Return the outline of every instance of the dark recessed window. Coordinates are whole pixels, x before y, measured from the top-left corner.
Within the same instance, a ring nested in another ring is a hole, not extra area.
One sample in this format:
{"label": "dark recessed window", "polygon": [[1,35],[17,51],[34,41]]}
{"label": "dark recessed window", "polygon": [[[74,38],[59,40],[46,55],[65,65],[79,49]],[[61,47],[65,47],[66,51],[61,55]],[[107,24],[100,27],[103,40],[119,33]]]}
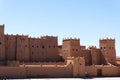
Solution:
{"label": "dark recessed window", "polygon": [[101,48],[102,50],[102,47]]}
{"label": "dark recessed window", "polygon": [[34,47],[33,44],[32,47]]}
{"label": "dark recessed window", "polygon": [[110,60],[113,61],[113,59]]}
{"label": "dark recessed window", "polygon": [[105,47],[104,48],[105,50]]}
{"label": "dark recessed window", "polygon": [[48,47],[51,48],[51,46]]}
{"label": "dark recessed window", "polygon": [[36,47],[39,48],[39,46]]}
{"label": "dark recessed window", "polygon": [[42,48],[45,48],[43,44]]}
{"label": "dark recessed window", "polygon": [[82,65],[81,62],[80,65]]}
{"label": "dark recessed window", "polygon": [[2,43],[3,42],[0,42],[0,46]]}
{"label": "dark recessed window", "polygon": [[52,47],[55,48],[55,46]]}
{"label": "dark recessed window", "polygon": [[111,48],[114,49],[114,47]]}
{"label": "dark recessed window", "polygon": [[74,49],[73,50],[74,52]]}
{"label": "dark recessed window", "polygon": [[75,50],[78,51],[78,49]]}
{"label": "dark recessed window", "polygon": [[108,48],[111,49],[111,47]]}
{"label": "dark recessed window", "polygon": [[32,53],[33,55],[33,52]]}
{"label": "dark recessed window", "polygon": [[24,46],[27,47],[27,45]]}

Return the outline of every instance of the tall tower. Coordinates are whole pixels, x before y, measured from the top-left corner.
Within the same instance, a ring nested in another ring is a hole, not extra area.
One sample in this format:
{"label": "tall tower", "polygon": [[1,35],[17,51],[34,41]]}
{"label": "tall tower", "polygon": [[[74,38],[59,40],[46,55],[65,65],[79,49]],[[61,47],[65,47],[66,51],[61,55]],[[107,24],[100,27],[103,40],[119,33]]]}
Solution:
{"label": "tall tower", "polygon": [[5,59],[5,50],[4,37],[4,24],[2,25],[0,25],[0,61],[4,61]]}
{"label": "tall tower", "polygon": [[104,60],[108,63],[115,64],[116,56],[115,42],[115,39],[103,39],[99,41],[99,45],[104,58],[106,59]]}
{"label": "tall tower", "polygon": [[17,45],[16,49],[17,47],[16,54],[16,59],[20,61],[29,61],[29,45],[28,36],[26,35],[27,36],[23,35],[17,35]]}
{"label": "tall tower", "polygon": [[69,38],[71,39],[64,39],[62,45],[62,54],[65,59],[68,57],[77,57],[79,55],[80,51],[80,39],[75,39]]}

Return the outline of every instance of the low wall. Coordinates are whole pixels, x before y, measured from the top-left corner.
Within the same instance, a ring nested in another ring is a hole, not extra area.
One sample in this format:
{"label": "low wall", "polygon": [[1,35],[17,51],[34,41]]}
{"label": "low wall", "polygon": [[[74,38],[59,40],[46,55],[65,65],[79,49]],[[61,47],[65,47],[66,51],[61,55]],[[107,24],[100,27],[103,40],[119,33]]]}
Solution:
{"label": "low wall", "polygon": [[22,62],[19,64],[23,65],[21,64],[30,65],[64,65],[68,62]]}
{"label": "low wall", "polygon": [[97,68],[96,70],[95,66],[86,66],[85,68],[85,72],[87,72],[90,76],[94,77],[97,76]]}
{"label": "low wall", "polygon": [[26,74],[28,78],[32,78],[30,77],[34,78],[39,77],[48,77],[55,78],[59,77],[57,78],[62,77],[72,77],[73,75],[73,69],[71,65],[69,66],[53,66],[55,67],[48,66],[50,67],[46,66],[47,67],[43,66],[45,67],[36,67],[38,66],[34,67],[36,66],[32,67],[26,67]]}
{"label": "low wall", "polygon": [[0,77],[1,79],[6,78],[13,78],[11,79],[15,78],[19,79],[17,78],[38,78],[45,77],[43,78],[49,77],[53,78],[62,77],[72,77],[73,75],[73,69],[72,65],[62,65],[64,66],[59,65],[55,65],[51,66],[48,65],[44,66],[46,65],[38,66],[39,65],[35,66],[31,65],[32,66],[28,65],[30,66],[16,67],[0,67]]}
{"label": "low wall", "polygon": [[109,67],[105,66],[104,68],[103,66],[102,72],[103,76],[120,76],[120,73],[118,72],[120,72],[118,67]]}
{"label": "low wall", "polygon": [[100,69],[102,70],[102,76],[112,77],[116,76],[120,76],[120,68],[115,66],[107,65],[102,66],[104,65],[97,65],[99,66],[95,65],[97,66],[93,65],[91,66],[86,66],[85,71],[87,71],[88,74],[94,77],[98,76],[98,74],[97,70]]}
{"label": "low wall", "polygon": [[6,78],[25,78],[26,76],[25,68],[23,67],[0,67],[0,77],[1,79]]}

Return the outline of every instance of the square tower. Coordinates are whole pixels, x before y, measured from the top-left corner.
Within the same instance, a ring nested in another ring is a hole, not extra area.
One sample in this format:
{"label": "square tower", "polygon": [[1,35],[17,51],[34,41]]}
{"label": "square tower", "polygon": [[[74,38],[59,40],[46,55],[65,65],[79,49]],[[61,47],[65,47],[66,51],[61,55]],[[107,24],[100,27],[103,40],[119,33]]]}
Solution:
{"label": "square tower", "polygon": [[115,39],[103,39],[99,41],[99,45],[102,53],[104,57],[106,62],[108,63],[115,64],[116,56],[115,42]]}
{"label": "square tower", "polygon": [[75,39],[69,38],[71,39],[64,39],[62,45],[62,54],[65,59],[68,57],[74,57],[72,56],[77,57],[79,55],[80,51],[80,39]]}
{"label": "square tower", "polygon": [[5,59],[5,50],[4,37],[4,24],[2,25],[0,25],[0,61],[4,61]]}
{"label": "square tower", "polygon": [[17,40],[16,38],[17,43],[16,41],[17,46],[16,44],[17,47],[16,48],[16,60],[23,61],[29,61],[29,43],[28,36],[26,35],[16,35]]}

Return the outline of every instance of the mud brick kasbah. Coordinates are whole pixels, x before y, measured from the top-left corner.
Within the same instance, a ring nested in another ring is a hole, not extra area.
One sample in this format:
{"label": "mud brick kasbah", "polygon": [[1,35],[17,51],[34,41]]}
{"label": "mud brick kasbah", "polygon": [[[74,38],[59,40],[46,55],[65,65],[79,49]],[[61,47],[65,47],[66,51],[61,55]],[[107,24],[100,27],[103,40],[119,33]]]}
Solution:
{"label": "mud brick kasbah", "polygon": [[80,39],[74,38],[64,38],[62,44],[63,45],[58,45],[58,40],[56,36],[42,36],[38,38],[32,38],[27,35],[18,35],[20,34],[14,35],[4,34],[4,29],[5,25],[3,24],[1,25],[0,26],[0,78],[13,78],[11,79],[18,78],[16,79],[23,78],[66,78],[93,77],[119,77],[120,75],[120,59],[116,58],[115,39],[108,38],[99,40],[99,48],[94,47],[96,46],[91,46],[87,48],[86,47],[86,46],[80,44]]}

